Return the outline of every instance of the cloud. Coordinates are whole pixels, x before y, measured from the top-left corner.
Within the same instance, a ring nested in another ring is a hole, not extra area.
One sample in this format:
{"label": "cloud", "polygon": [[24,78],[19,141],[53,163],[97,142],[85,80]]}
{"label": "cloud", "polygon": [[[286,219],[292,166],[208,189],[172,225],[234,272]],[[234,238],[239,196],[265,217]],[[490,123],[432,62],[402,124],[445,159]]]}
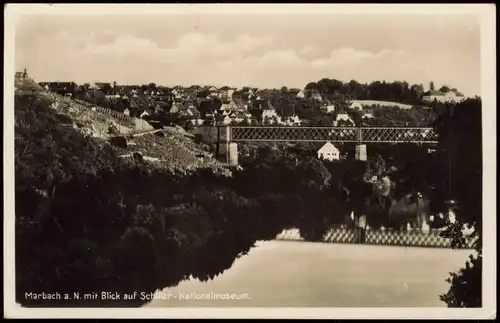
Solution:
{"label": "cloud", "polygon": [[137,38],[132,36],[120,36],[114,40],[114,42],[107,44],[101,44],[89,43],[86,50],[92,54],[99,55],[117,55],[121,56],[123,55],[144,54],[148,53],[155,54],[159,49],[158,45],[154,42],[150,40],[141,38]]}
{"label": "cloud", "polygon": [[398,57],[402,56],[404,52],[400,50],[389,50],[385,49],[380,51],[377,53],[373,53],[368,51],[356,50],[352,48],[344,47],[332,51],[328,57],[315,60],[310,63],[314,67],[320,67],[342,65],[348,63],[356,63],[367,60],[372,60],[381,59],[387,57]]}
{"label": "cloud", "polygon": [[225,78],[231,85],[232,81],[241,80],[243,74],[247,80],[263,86],[278,87],[283,85],[288,86],[303,87],[307,81],[318,80],[324,77],[330,77],[347,80],[359,78],[359,81],[373,81],[368,76],[373,75],[378,79],[382,75],[394,74],[404,62],[403,51],[399,50],[386,49],[374,52],[345,47],[336,49],[323,57],[312,59],[303,55],[305,46],[296,50],[292,49],[270,50],[259,55],[233,58],[229,60],[220,61],[215,64],[218,72],[218,78]]}
{"label": "cloud", "polygon": [[347,64],[358,64],[379,59],[400,57],[403,53],[401,50],[382,50],[377,53],[373,53],[368,51],[363,51],[345,47],[331,51],[329,56],[312,60],[302,57],[298,53],[304,53],[305,49],[310,52],[313,50],[309,45],[297,51],[292,49],[280,50],[271,50],[266,52],[259,56],[245,57],[238,57],[230,60],[218,62],[217,65],[221,67],[236,66],[246,66],[250,65],[256,67],[267,67],[270,69],[282,67],[295,68],[299,67],[312,68],[322,68],[340,66],[344,66]]}
{"label": "cloud", "polygon": [[192,33],[187,33],[179,39],[170,47],[160,47],[154,40],[127,35],[119,37],[109,44],[101,44],[89,43],[87,47],[87,51],[92,54],[99,55],[108,55],[124,57],[140,56],[145,60],[152,60],[165,63],[180,62],[187,62],[198,59],[205,58],[209,58],[222,59],[233,56],[239,56],[272,42],[271,37],[262,37],[258,38],[245,34],[238,35],[233,41],[223,42],[217,36],[212,34]]}
{"label": "cloud", "polygon": [[467,94],[467,87],[479,86],[478,66],[470,63],[478,60],[474,52],[461,51],[457,56],[454,46],[445,50],[434,50],[432,57],[427,50],[416,51],[405,47],[405,51],[389,46],[377,51],[356,48],[356,44],[342,46],[330,45],[311,39],[293,41],[278,35],[258,37],[244,33],[236,34],[229,38],[216,34],[194,32],[186,33],[176,39],[157,38],[152,34],[140,37],[132,32],[128,34],[104,28],[98,32],[91,29],[76,32],[69,30],[43,34],[33,42],[33,37],[16,45],[21,47],[17,50],[16,68],[28,68],[33,75],[43,80],[64,79],[86,82],[90,80],[109,79],[128,84],[153,82],[166,85],[213,84],[238,86],[251,85],[262,87],[302,87],[309,82],[326,77],[347,81],[354,79],[361,82],[370,82],[376,80],[402,80],[427,84],[432,79],[436,84],[449,83]]}
{"label": "cloud", "polygon": [[314,54],[318,52],[317,48],[314,46],[310,45],[306,45],[300,49],[299,54],[304,55]]}

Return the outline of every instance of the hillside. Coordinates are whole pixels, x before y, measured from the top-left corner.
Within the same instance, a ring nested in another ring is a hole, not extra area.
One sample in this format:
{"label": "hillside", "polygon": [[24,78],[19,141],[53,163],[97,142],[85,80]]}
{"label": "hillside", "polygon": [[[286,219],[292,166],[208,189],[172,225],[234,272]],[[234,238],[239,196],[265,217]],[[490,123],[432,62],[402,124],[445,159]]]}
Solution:
{"label": "hillside", "polygon": [[[102,145],[108,145],[113,138],[120,137],[126,138],[127,144],[124,148],[113,146],[116,155],[123,157],[132,157],[132,153],[139,152],[147,161],[155,161],[156,167],[165,167],[173,171],[187,172],[199,168],[213,168],[228,176],[230,172],[225,165],[219,162],[204,150],[203,146],[197,145],[189,138],[180,134],[173,134],[166,131],[154,132],[152,127],[143,120],[135,118],[127,118],[117,113],[109,113],[105,110],[85,102],[68,98],[45,90],[30,79],[15,79],[16,109],[26,109],[30,107],[24,105],[25,100],[16,100],[23,98],[35,98],[38,104],[49,107],[52,115],[62,127],[75,130],[87,137],[92,137],[94,141]],[[115,128],[111,133],[110,128]]]}

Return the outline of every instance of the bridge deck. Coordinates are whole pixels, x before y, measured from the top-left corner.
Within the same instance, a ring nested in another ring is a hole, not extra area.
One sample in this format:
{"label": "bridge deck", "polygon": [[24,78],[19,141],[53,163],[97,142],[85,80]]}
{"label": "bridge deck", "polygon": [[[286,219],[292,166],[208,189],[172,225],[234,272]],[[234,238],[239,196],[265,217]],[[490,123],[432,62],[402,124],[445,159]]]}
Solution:
{"label": "bridge deck", "polygon": [[429,127],[323,127],[302,127],[298,126],[294,127],[260,126],[227,126],[227,137],[231,142],[257,141],[263,141],[310,142],[323,142],[327,141],[347,143],[351,142],[360,143],[411,143],[432,144],[438,142],[438,136],[434,129]]}

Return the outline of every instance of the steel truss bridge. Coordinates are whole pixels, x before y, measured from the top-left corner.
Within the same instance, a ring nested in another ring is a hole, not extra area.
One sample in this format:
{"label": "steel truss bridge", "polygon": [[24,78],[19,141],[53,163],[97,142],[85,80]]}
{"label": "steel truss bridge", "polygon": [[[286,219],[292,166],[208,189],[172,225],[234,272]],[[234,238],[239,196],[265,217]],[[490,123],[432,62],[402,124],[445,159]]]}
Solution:
{"label": "steel truss bridge", "polygon": [[429,127],[322,127],[305,127],[297,126],[293,127],[259,126],[227,126],[226,131],[226,142],[249,142],[256,141],[263,142],[267,141],[272,142],[323,142],[327,141],[339,143],[355,143],[359,144],[374,143],[386,143],[399,144],[404,143],[427,144],[434,144],[438,143],[438,136],[435,130]]}

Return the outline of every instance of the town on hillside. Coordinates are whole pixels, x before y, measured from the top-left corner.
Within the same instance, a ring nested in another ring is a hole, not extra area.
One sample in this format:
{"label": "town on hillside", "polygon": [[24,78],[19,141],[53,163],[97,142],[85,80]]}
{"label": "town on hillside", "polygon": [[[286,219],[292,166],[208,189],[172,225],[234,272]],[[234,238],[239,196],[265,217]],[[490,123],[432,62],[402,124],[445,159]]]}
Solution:
{"label": "town on hillside", "polygon": [[[116,82],[101,82],[78,84],[71,81],[39,82],[40,86],[47,90],[130,116],[147,120],[157,127],[176,125],[183,127],[229,125],[319,126],[351,127],[356,126],[429,126],[435,118],[433,106],[437,103],[458,102],[464,100],[465,96],[455,89],[443,86],[438,90],[434,90],[434,84],[430,82],[430,90],[424,91],[423,85],[410,85],[405,82],[373,82],[369,84],[361,84],[355,81],[346,83],[333,79],[323,79],[308,84],[302,89],[291,88],[271,89],[244,87],[238,88],[227,86],[220,87],[195,85],[166,87],[154,83],[139,85],[121,85]],[[26,77],[27,71],[16,73],[17,77]]]}

